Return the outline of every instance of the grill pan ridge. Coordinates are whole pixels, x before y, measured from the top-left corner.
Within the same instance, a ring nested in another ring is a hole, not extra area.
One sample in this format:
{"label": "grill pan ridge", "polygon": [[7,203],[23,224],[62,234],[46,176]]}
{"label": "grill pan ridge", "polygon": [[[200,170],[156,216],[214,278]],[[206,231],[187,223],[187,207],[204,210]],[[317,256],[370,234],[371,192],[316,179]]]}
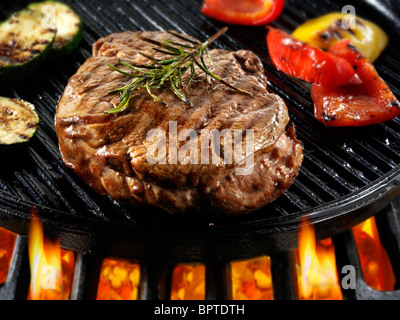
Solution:
{"label": "grill pan ridge", "polygon": [[[106,255],[140,257],[145,255],[148,248],[138,244],[147,242],[149,246],[160,246],[173,254],[171,260],[203,260],[211,243],[218,243],[226,258],[284,250],[296,247],[297,233],[301,218],[306,215],[316,227],[318,237],[330,236],[354,226],[382,209],[400,194],[400,118],[368,128],[327,128],[314,118],[309,87],[300,81],[287,77],[271,65],[265,42],[266,32],[263,27],[230,26],[229,32],[216,41],[215,47],[231,50],[248,49],[256,53],[263,62],[271,91],[280,95],[287,103],[292,121],[296,126],[298,137],[304,144],[304,162],[298,178],[290,189],[276,201],[257,212],[244,217],[222,220],[205,217],[188,217],[166,216],[159,213],[147,214],[147,210],[126,207],[107,197],[99,196],[62,163],[58,149],[57,137],[54,130],[54,116],[58,100],[62,94],[69,78],[91,54],[91,46],[97,39],[110,33],[131,30],[158,30],[173,29],[204,40],[225,25],[200,15],[201,0],[176,0],[165,3],[160,0],[146,0],[140,1],[118,0],[111,7],[106,0],[92,1],[64,0],[82,17],[84,24],[83,40],[79,48],[65,60],[48,62],[37,75],[12,88],[0,88],[0,95],[20,98],[35,103],[40,117],[40,130],[27,145],[0,147],[0,225],[18,233],[26,234],[30,219],[30,206],[37,207],[46,230],[55,236],[60,236],[63,247],[83,251],[101,247]],[[287,0],[283,15],[272,25],[291,32],[301,22],[325,13],[340,11],[344,5],[353,4],[359,15],[380,24],[389,34],[392,40],[386,50],[374,65],[396,95],[400,98],[400,68],[399,45],[394,39],[400,35],[399,19],[394,9],[396,1],[303,1]],[[2,19],[8,14],[23,7],[27,2],[19,1],[13,4],[1,4]]]}

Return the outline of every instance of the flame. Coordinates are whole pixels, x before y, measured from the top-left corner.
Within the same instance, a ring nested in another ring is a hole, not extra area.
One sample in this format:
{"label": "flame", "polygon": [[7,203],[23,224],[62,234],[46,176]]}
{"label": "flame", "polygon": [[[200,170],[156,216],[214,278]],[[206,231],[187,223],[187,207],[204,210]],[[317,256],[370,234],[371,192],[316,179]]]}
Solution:
{"label": "flame", "polygon": [[97,300],[136,300],[137,298],[138,289],[140,274],[140,265],[118,260],[105,259],[103,262],[97,292]]}
{"label": "flame", "polygon": [[205,300],[205,267],[202,265],[179,265],[174,268],[172,277],[171,292],[171,300]]}
{"label": "flame", "polygon": [[298,237],[298,250],[296,250],[296,254],[298,269],[298,282],[299,298],[302,300],[339,300],[343,299],[339,282],[336,266],[336,261],[334,249],[331,239],[327,239],[323,241],[316,241],[315,232],[312,226],[303,220],[301,228]]}
{"label": "flame", "polygon": [[13,252],[16,239],[17,235],[7,230],[0,228],[0,285],[4,284],[6,280],[8,272],[10,265],[11,259]]}
{"label": "flame", "polygon": [[386,251],[381,244],[376,222],[374,217],[372,217],[354,228],[353,227],[353,232],[357,247],[361,263],[361,266],[365,282],[371,287],[377,290],[386,291],[390,291],[394,290],[395,282],[396,282],[392,267]]}
{"label": "flame", "polygon": [[273,294],[271,270],[271,262],[270,257],[266,256],[260,258],[238,262],[231,263],[232,271],[232,296],[233,300],[273,300]]}
{"label": "flame", "polygon": [[62,250],[60,244],[59,240],[53,242],[44,236],[42,226],[36,212],[32,210],[32,219],[28,237],[28,247],[31,275],[30,289],[28,295],[28,300],[67,300],[69,297],[75,258],[71,251]]}
{"label": "flame", "polygon": [[[270,257],[266,256],[255,259],[230,263],[231,264],[232,296],[233,300],[273,300],[273,295],[271,269],[271,264]],[[182,264],[175,267],[173,273],[171,291],[171,300],[205,300],[205,265],[186,265]]]}

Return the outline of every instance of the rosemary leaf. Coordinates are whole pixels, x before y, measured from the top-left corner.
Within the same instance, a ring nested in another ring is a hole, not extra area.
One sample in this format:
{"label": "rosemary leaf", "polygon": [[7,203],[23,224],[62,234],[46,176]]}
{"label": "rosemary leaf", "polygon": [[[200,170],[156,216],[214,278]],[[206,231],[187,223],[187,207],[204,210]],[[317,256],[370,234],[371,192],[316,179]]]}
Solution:
{"label": "rosemary leaf", "polygon": [[148,71],[145,71],[124,61],[122,60],[120,60],[120,64],[124,65],[125,66],[142,74],[147,75],[152,75],[152,73]]}
{"label": "rosemary leaf", "polygon": [[179,91],[176,81],[176,77],[175,79],[172,75],[169,79],[170,79],[171,86],[173,90],[173,91],[178,97],[189,105],[191,106],[192,105],[190,101],[184,96],[182,92]]}
{"label": "rosemary leaf", "polygon": [[206,46],[205,51],[206,53],[210,63],[212,66],[214,64],[212,59],[209,53],[209,51],[207,47]]}
{"label": "rosemary leaf", "polygon": [[179,55],[178,53],[170,52],[160,49],[156,48],[153,48],[153,50],[164,54],[171,55],[179,56]]}
{"label": "rosemary leaf", "polygon": [[165,60],[160,61],[156,64],[162,65],[166,65],[170,64],[179,60],[180,58],[179,56],[175,56],[177,57]]}
{"label": "rosemary leaf", "polygon": [[201,45],[201,43],[199,42],[193,41],[193,40],[176,33],[172,31],[168,31],[166,32],[180,39],[193,44],[199,46],[197,45]]}
{"label": "rosemary leaf", "polygon": [[148,59],[154,62],[158,63],[158,62],[162,60],[158,59],[157,59],[149,55],[142,52],[139,52],[139,54]]}
{"label": "rosemary leaf", "polygon": [[157,96],[152,93],[149,85],[149,81],[147,81],[145,85],[145,87],[149,95],[156,101],[160,103],[164,104]]}
{"label": "rosemary leaf", "polygon": [[180,87],[183,87],[184,83],[183,85],[182,73],[182,69],[180,68],[179,68],[178,69],[179,83]]}
{"label": "rosemary leaf", "polygon": [[189,79],[187,84],[190,85],[190,84],[195,76],[196,75],[195,70],[194,63],[191,63],[190,66],[191,71],[191,75]]}
{"label": "rosemary leaf", "polygon": [[149,42],[165,49],[176,54],[180,54],[180,52],[179,48],[176,48],[167,44],[168,43],[163,43],[156,40],[141,36],[139,36],[139,38],[145,41]]}
{"label": "rosemary leaf", "polygon": [[132,77],[137,77],[138,75],[122,71],[122,70],[110,64],[107,64],[109,67],[118,72],[124,75]]}
{"label": "rosemary leaf", "polygon": [[196,47],[187,45],[178,43],[174,41],[166,39],[165,41],[171,44],[176,45],[179,47],[190,49],[194,49],[194,50],[198,48]]}

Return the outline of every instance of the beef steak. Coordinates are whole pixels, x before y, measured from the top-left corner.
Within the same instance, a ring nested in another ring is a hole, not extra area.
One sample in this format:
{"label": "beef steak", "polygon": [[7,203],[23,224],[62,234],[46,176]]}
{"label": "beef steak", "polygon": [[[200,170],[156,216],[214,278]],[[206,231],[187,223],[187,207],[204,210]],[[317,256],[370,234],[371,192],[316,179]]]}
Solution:
{"label": "beef steak", "polygon": [[[75,171],[84,181],[101,194],[111,196],[116,201],[155,206],[171,213],[178,213],[210,211],[232,215],[241,214],[256,210],[274,200],[289,188],[297,176],[303,159],[302,144],[297,140],[293,127],[286,131],[289,120],[287,108],[281,97],[267,92],[267,81],[261,61],[252,52],[241,50],[236,52],[214,49],[209,52],[212,62],[208,62],[209,69],[235,87],[251,92],[252,96],[236,91],[213,79],[196,67],[196,75],[190,85],[186,84],[190,72],[184,75],[182,92],[191,101],[190,105],[179,99],[168,85],[152,91],[167,105],[156,102],[143,90],[134,91],[128,107],[120,113],[110,114],[104,113],[119,104],[119,93],[107,93],[126,84],[130,78],[110,68],[107,64],[117,65],[120,59],[139,65],[152,63],[141,52],[158,59],[165,59],[171,56],[153,50],[154,45],[142,38],[153,39],[162,42],[166,39],[183,42],[168,32],[118,32],[100,39],[93,45],[93,54],[70,79],[57,108],[55,124],[60,150],[64,163]],[[156,148],[152,159],[148,151]],[[154,137],[151,132],[166,133]]]}

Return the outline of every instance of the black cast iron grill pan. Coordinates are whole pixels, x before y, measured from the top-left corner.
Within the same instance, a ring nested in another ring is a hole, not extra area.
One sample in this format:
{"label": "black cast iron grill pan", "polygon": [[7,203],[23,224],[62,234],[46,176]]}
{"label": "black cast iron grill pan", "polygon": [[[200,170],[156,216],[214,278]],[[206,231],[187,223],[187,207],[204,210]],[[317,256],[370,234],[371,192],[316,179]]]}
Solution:
{"label": "black cast iron grill pan", "polygon": [[[96,193],[63,164],[59,154],[57,138],[54,129],[54,116],[58,100],[63,92],[68,80],[91,54],[91,46],[99,37],[126,30],[155,30],[174,29],[203,40],[223,27],[222,23],[206,18],[200,14],[201,1],[189,0],[177,0],[168,2],[149,0],[136,1],[120,0],[110,3],[104,0],[94,1],[80,1],[70,0],[65,2],[71,5],[82,18],[85,26],[83,40],[79,48],[65,60],[48,62],[34,77],[12,88],[0,88],[0,95],[22,98],[36,104],[41,119],[39,132],[27,145],[1,147],[0,174],[0,225],[21,234],[26,234],[29,225],[31,206],[37,207],[47,233],[61,237],[62,246],[76,251],[101,250],[105,255],[136,259],[144,258],[151,248],[159,248],[172,262],[205,261],[212,250],[222,260],[238,259],[291,249],[297,246],[297,234],[301,218],[305,216],[315,225],[318,237],[327,237],[348,229],[381,210],[400,194],[400,119],[366,128],[327,128],[314,118],[309,88],[305,83],[288,77],[275,69],[270,62],[265,42],[266,30],[262,27],[231,26],[228,32],[215,43],[217,47],[231,50],[248,49],[256,53],[263,61],[271,90],[285,99],[299,138],[304,144],[305,159],[298,178],[290,190],[273,203],[250,215],[225,221],[207,218],[167,216],[141,208],[128,208]],[[380,74],[399,98],[400,92],[399,20],[395,10],[396,1],[305,1],[287,0],[283,14],[273,25],[290,32],[301,22],[325,13],[342,10],[343,5],[354,5],[357,14],[381,25],[392,37],[389,46],[375,64]],[[20,1],[13,4],[1,4],[3,16],[24,6],[26,2]]]}

